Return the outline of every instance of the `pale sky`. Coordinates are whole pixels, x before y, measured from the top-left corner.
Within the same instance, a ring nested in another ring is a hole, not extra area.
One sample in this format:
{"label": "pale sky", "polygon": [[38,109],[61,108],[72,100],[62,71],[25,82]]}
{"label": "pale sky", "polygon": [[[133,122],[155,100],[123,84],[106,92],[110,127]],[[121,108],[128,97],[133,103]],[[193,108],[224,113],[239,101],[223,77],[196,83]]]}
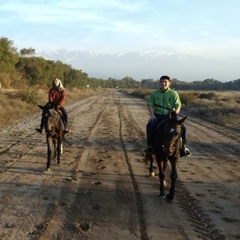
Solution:
{"label": "pale sky", "polygon": [[61,49],[91,51],[97,53],[123,53],[135,51],[142,52],[155,52],[159,54],[187,54],[219,59],[223,59],[231,57],[240,57],[240,0],[0,0],[0,37],[6,37],[13,42],[15,47],[19,50],[23,48],[34,48],[36,53],[44,51],[55,51]]}

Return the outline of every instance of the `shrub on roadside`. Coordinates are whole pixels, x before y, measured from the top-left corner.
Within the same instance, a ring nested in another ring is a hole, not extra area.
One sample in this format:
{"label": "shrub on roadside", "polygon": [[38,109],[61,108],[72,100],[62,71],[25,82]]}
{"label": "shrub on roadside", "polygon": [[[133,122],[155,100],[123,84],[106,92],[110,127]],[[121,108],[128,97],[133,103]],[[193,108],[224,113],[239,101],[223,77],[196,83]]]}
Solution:
{"label": "shrub on roadside", "polygon": [[210,92],[206,93],[200,93],[198,97],[201,99],[210,99],[208,100],[215,99],[216,98],[216,94],[213,92]]}
{"label": "shrub on roadside", "polygon": [[37,104],[39,100],[38,94],[38,90],[34,89],[27,89],[25,90],[24,90],[18,93],[18,97],[23,101],[29,104]]}
{"label": "shrub on roadside", "polygon": [[188,105],[192,105],[196,103],[198,96],[198,94],[193,92],[179,92],[179,94],[182,104],[188,106]]}
{"label": "shrub on roadside", "polygon": [[132,90],[131,95],[135,96],[140,98],[147,99],[151,92],[151,90],[145,89],[139,89],[137,90]]}

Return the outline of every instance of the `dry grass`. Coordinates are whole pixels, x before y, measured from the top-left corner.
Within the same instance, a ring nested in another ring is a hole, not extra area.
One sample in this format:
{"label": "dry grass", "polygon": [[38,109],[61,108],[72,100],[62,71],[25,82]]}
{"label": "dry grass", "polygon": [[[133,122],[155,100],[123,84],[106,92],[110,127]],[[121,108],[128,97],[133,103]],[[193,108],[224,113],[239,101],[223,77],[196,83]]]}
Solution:
{"label": "dry grass", "polygon": [[184,95],[191,93],[195,96],[195,100],[193,104],[183,104],[183,108],[184,110],[218,122],[226,125],[235,126],[240,126],[240,109],[239,92],[235,91],[219,91],[197,92],[188,92],[179,92],[180,96],[184,98]]}
{"label": "dry grass", "polygon": [[[42,90],[44,89],[25,89],[21,90],[11,89],[0,89],[0,127],[13,123],[15,121],[40,111],[37,104],[43,105],[47,102],[48,98],[48,89]],[[69,104],[76,101],[87,97],[92,95],[96,93],[96,91],[101,91],[98,89],[80,89],[75,88],[67,90],[67,98],[66,102]]]}

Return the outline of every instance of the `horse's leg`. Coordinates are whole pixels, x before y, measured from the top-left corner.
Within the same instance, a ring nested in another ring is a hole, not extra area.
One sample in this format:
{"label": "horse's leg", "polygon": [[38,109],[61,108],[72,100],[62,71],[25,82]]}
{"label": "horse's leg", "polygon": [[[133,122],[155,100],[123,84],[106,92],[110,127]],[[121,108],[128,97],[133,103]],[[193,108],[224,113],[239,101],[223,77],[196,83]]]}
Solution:
{"label": "horse's leg", "polygon": [[166,196],[165,195],[164,190],[164,186],[165,172],[164,165],[164,161],[160,159],[160,157],[156,155],[156,158],[158,166],[159,172],[160,188],[160,192],[159,196],[162,197]]}
{"label": "horse's leg", "polygon": [[[163,169],[164,175],[165,176],[167,166],[168,160],[169,159],[165,159],[163,162]],[[164,177],[163,182],[164,187],[168,186],[167,185],[165,178],[166,177]]]}
{"label": "horse's leg", "polygon": [[52,151],[51,150],[52,138],[48,136],[47,135],[46,141],[47,139],[47,163],[46,170],[49,171],[50,169],[51,154]]}
{"label": "horse's leg", "polygon": [[146,158],[148,158],[150,162],[149,171],[149,176],[150,176],[154,177],[155,175],[154,171],[153,170],[153,166],[154,156],[151,154],[146,154]]}
{"label": "horse's leg", "polygon": [[62,139],[60,138],[58,138],[57,143],[57,163],[59,166],[60,162],[61,151]]}
{"label": "horse's leg", "polygon": [[54,153],[54,158],[58,157],[57,156],[57,152],[56,139],[54,137],[53,139]]}
{"label": "horse's leg", "polygon": [[169,191],[169,195],[168,193],[166,199],[169,203],[170,202],[174,199],[175,191],[176,181],[178,177],[177,168],[177,158],[174,158],[170,160],[172,170],[171,173],[171,186]]}
{"label": "horse's leg", "polygon": [[62,155],[64,150],[63,149],[63,144],[61,142],[61,147],[60,154]]}

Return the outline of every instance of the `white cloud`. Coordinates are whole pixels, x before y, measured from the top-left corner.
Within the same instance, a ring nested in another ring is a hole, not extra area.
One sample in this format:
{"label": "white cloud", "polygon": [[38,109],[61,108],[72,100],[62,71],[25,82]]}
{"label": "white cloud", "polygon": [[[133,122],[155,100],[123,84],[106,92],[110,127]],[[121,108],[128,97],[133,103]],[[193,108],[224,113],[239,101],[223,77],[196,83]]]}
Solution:
{"label": "white cloud", "polygon": [[140,51],[155,51],[160,53],[175,52],[177,53],[196,54],[219,57],[229,55],[236,56],[240,47],[238,43],[240,39],[240,33],[238,23],[238,10],[240,6],[240,1],[228,0],[203,0],[199,1],[187,0],[106,0],[99,1],[95,0],[20,0],[0,0],[0,26],[2,36],[7,37],[15,43],[17,48],[26,47],[33,47],[39,51],[44,50],[55,50],[63,48],[72,49],[83,49],[93,51],[115,52]]}

